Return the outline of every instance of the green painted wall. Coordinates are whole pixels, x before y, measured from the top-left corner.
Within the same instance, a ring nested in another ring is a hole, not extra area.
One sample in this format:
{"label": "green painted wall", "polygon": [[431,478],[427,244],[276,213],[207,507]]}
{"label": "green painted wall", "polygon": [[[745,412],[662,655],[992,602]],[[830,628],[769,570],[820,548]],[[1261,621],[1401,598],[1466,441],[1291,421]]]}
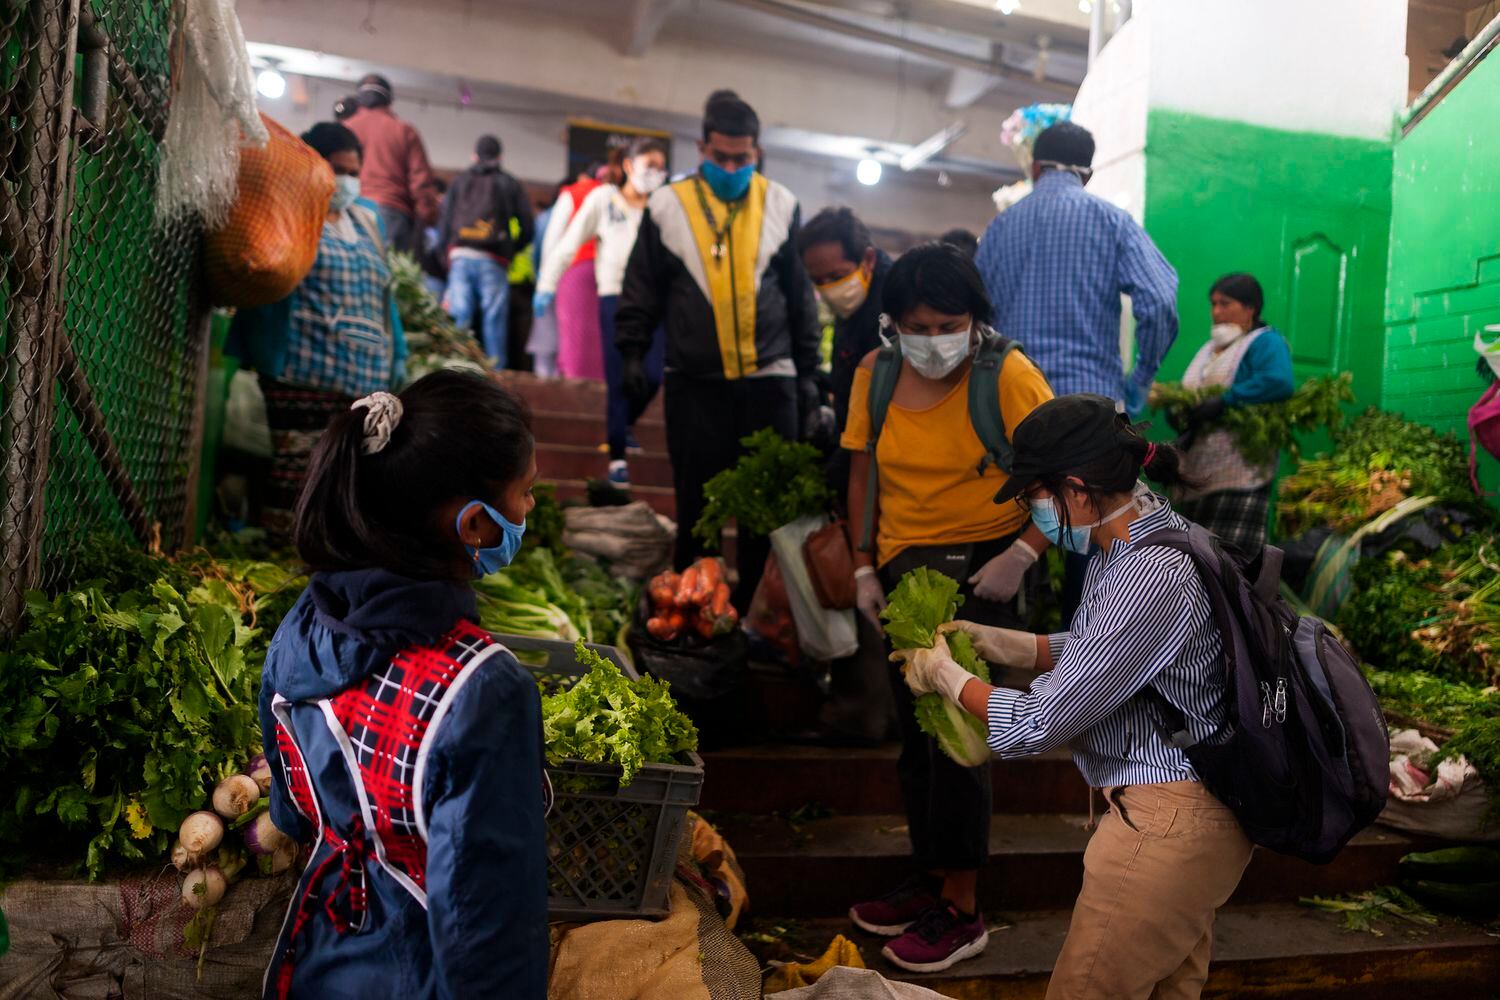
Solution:
{"label": "green painted wall", "polygon": [[[1500,98],[1500,57],[1492,54],[1469,72],[1395,147],[1389,278],[1385,311],[1389,372],[1383,406],[1440,429],[1466,433],[1466,413],[1484,387],[1475,370],[1474,335],[1488,324],[1500,323],[1500,129],[1495,128],[1497,102]],[[1491,489],[1497,481],[1496,463],[1486,460],[1483,475]]]}
{"label": "green painted wall", "polygon": [[1208,289],[1217,278],[1231,271],[1249,271],[1260,280],[1266,292],[1265,319],[1289,337],[1299,377],[1333,371],[1352,370],[1358,399],[1368,404],[1380,401],[1385,339],[1382,313],[1390,220],[1392,155],[1389,143],[1283,131],[1159,109],[1150,111],[1147,125],[1145,227],[1179,274],[1180,334],[1159,375],[1164,381],[1177,379],[1209,333]]}

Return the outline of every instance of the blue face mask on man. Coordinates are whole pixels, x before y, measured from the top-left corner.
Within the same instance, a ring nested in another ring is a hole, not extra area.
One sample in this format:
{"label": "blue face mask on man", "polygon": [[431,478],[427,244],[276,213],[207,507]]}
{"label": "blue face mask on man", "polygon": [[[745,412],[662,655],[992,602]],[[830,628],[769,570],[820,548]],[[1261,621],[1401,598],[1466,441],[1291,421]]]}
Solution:
{"label": "blue face mask on man", "polygon": [[525,531],[525,522],[518,524],[513,523],[497,510],[483,501],[475,500],[465,505],[456,518],[455,525],[461,539],[463,534],[462,524],[466,515],[476,507],[480,507],[502,530],[500,545],[486,548],[464,545],[473,565],[476,578],[487,576],[509,565],[519,551]]}
{"label": "blue face mask on man", "polygon": [[745,196],[748,191],[756,168],[754,164],[747,164],[732,172],[727,170],[710,160],[703,160],[700,170],[702,176],[717,198],[726,202],[736,201]]}

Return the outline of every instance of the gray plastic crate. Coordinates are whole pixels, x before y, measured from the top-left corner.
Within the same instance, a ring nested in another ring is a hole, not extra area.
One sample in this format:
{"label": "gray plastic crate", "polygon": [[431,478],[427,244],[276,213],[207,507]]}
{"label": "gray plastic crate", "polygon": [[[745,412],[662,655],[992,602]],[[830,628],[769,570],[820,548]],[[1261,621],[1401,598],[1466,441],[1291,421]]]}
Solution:
{"label": "gray plastic crate", "polygon": [[[668,912],[668,895],[688,810],[698,804],[703,780],[703,762],[697,754],[688,752],[682,764],[646,764],[627,788],[618,787],[619,766],[565,760],[547,768],[556,798],[547,822],[549,919],[574,921],[665,916]],[[587,671],[576,662],[572,643],[497,634],[495,638],[516,654],[550,694],[569,687]],[[616,647],[592,644],[588,647],[617,664],[628,678],[638,678],[638,674]],[[546,664],[537,662],[545,652]]]}

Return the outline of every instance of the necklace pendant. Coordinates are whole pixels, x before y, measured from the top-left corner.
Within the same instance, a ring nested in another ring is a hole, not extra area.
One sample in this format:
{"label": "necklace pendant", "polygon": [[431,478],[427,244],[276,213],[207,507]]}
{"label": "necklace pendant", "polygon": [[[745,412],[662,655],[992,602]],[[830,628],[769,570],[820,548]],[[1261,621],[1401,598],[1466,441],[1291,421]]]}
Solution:
{"label": "necklace pendant", "polygon": [[712,256],[717,261],[723,258],[724,248],[722,242],[716,242],[712,248]]}

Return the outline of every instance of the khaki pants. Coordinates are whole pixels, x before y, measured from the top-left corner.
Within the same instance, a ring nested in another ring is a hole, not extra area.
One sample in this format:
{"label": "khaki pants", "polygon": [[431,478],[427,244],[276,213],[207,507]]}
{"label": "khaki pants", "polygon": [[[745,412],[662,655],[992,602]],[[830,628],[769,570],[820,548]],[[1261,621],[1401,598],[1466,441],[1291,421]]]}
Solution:
{"label": "khaki pants", "polygon": [[1207,976],[1215,911],[1234,891],[1250,858],[1252,846],[1231,812],[1195,781],[1181,781],[1104,789],[1110,809],[1089,842],[1084,858],[1084,884],[1073,911],[1069,931],[1047,989],[1047,1000],[1197,1000]]}

